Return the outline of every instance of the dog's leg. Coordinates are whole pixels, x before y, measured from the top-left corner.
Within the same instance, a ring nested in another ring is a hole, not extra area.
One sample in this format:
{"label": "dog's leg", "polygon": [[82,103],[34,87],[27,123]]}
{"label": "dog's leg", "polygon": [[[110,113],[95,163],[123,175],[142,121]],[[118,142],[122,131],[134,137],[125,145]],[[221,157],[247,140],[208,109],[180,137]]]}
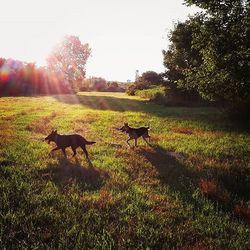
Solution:
{"label": "dog's leg", "polygon": [[151,142],[151,138],[148,134],[148,141]]}
{"label": "dog's leg", "polygon": [[150,138],[151,138],[149,134],[148,135],[148,131],[145,135],[145,138],[148,138],[149,143],[150,142]]}
{"label": "dog's leg", "polygon": [[86,149],[86,148],[85,144],[84,146],[81,146],[82,150],[83,150],[88,161],[89,161],[89,157],[88,153]]}
{"label": "dog's leg", "polygon": [[130,140],[132,140],[132,138],[130,138],[127,140],[127,145],[128,143],[129,147],[131,147],[129,143]]}
{"label": "dog's leg", "polygon": [[[142,136],[143,140],[149,145],[150,145],[148,141],[146,139],[146,136]],[[148,135],[147,137],[150,138]]]}
{"label": "dog's leg", "polygon": [[65,148],[63,148],[61,149],[65,157],[66,158],[67,158]]}
{"label": "dog's leg", "polygon": [[76,148],[72,147],[71,148],[73,152],[74,153],[72,157],[74,157],[76,154]]}
{"label": "dog's leg", "polygon": [[137,147],[137,138],[135,138],[135,147]]}

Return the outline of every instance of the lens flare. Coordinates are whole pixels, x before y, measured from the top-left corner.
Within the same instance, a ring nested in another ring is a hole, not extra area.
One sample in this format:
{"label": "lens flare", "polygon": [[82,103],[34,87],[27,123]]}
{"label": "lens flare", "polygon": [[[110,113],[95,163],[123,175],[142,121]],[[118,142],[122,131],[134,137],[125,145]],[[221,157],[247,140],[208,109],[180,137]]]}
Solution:
{"label": "lens flare", "polygon": [[0,83],[5,83],[9,81],[10,79],[10,71],[9,67],[5,66],[4,66],[0,68]]}

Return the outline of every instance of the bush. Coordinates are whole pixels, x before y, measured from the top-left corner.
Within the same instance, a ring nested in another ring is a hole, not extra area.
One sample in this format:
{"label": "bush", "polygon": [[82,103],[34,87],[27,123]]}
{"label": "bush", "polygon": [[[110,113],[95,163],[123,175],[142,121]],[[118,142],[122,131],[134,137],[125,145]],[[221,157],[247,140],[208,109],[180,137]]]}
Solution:
{"label": "bush", "polygon": [[158,103],[164,104],[166,101],[165,95],[166,89],[164,86],[153,86],[149,89],[137,90],[134,94],[142,98],[149,99],[150,101],[154,101]]}
{"label": "bush", "polygon": [[179,88],[172,84],[173,85],[168,85],[168,90],[166,93],[166,104],[172,106],[207,106],[211,104],[210,102],[206,101],[203,99],[202,98],[197,91],[193,90],[187,90]]}
{"label": "bush", "polygon": [[133,83],[129,85],[126,91],[127,94],[131,96],[134,96],[137,89],[135,84]]}

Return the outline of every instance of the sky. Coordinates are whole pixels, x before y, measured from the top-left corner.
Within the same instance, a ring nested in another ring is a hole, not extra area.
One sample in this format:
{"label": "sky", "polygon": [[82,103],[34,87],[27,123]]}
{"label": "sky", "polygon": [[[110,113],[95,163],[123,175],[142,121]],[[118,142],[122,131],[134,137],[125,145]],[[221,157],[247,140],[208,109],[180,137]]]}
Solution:
{"label": "sky", "polygon": [[176,21],[183,21],[187,18],[189,14],[193,14],[199,10],[194,7],[188,7],[184,5],[182,0],[21,0],[0,0],[0,7],[1,9],[0,20],[1,27],[0,32],[0,57],[17,59],[28,62],[36,62],[37,66],[42,66],[46,65],[46,58],[53,48],[62,40],[65,35],[74,35],[79,37],[82,43],[88,43],[92,50],[92,54],[87,63],[86,68],[87,76],[103,77],[107,80],[120,81],[134,80],[135,76],[135,71],[139,69],[139,74],[149,70],[155,71],[159,73],[164,71],[163,62],[162,50],[167,49],[169,44],[168,37],[169,31],[173,28]]}

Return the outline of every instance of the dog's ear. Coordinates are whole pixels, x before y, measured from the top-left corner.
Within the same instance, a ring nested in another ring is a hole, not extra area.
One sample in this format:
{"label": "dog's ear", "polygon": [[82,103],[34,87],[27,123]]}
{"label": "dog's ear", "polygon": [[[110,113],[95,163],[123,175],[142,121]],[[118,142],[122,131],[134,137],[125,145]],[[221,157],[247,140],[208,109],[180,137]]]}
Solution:
{"label": "dog's ear", "polygon": [[57,129],[56,130],[55,128],[54,133],[57,133]]}

